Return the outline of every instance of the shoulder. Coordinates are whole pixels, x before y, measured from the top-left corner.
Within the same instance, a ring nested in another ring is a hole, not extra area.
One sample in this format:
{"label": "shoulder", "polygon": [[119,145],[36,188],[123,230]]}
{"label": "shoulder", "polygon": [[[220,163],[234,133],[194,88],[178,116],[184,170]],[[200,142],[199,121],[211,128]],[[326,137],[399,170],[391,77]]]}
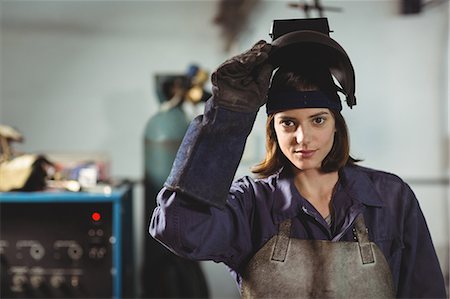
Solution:
{"label": "shoulder", "polygon": [[348,166],[343,168],[343,171],[347,187],[352,193],[363,201],[372,201],[370,200],[364,200],[364,198],[378,198],[379,202],[394,204],[395,203],[403,205],[413,202],[415,198],[415,195],[407,183],[399,176],[390,172],[375,169],[361,166]]}
{"label": "shoulder", "polygon": [[249,193],[247,192],[260,193],[273,192],[277,188],[277,184],[279,175],[277,173],[266,178],[254,178],[250,176],[244,176],[234,181],[229,192],[234,193]]}
{"label": "shoulder", "polygon": [[[257,230],[263,230],[262,226],[266,226],[268,221],[272,218],[272,211],[275,195],[278,189],[277,184],[278,179],[277,176],[273,176],[262,179],[258,179],[248,176],[244,176],[234,181],[231,186],[227,204],[233,211],[241,211],[250,219],[254,219],[255,215],[258,215],[257,219],[260,219],[261,223],[255,225]],[[248,220],[252,223],[255,220]]]}
{"label": "shoulder", "polygon": [[356,165],[346,167],[345,168],[350,176],[362,176],[368,178],[371,182],[376,183],[380,183],[392,185],[407,185],[407,183],[399,176],[393,173],[385,171],[367,167]]}

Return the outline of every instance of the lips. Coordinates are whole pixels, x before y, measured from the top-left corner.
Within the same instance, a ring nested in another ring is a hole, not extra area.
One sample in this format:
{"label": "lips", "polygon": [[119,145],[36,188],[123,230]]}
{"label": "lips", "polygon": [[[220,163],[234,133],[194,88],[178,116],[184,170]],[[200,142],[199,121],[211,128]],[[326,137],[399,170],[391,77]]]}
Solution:
{"label": "lips", "polygon": [[294,153],[299,154],[303,157],[301,158],[309,158],[313,156],[316,151],[317,150],[298,150],[294,151]]}

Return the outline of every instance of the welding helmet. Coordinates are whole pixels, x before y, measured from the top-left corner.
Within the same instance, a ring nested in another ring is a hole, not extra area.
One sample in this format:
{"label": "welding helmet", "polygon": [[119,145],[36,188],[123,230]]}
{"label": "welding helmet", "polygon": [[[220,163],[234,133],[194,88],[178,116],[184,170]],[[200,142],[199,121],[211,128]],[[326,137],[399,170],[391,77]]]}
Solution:
{"label": "welding helmet", "polygon": [[[336,86],[338,91],[345,95],[347,105],[351,108],[356,105],[355,90],[355,76],[353,67],[347,54],[343,48],[333,39],[329,35],[330,31],[327,18],[316,18],[312,19],[300,19],[274,20],[272,26],[270,35],[272,38],[272,49],[269,55],[269,61],[275,68],[292,65],[297,60],[304,60],[312,56],[316,59],[320,59],[322,64],[326,65],[341,87]],[[271,105],[276,101],[269,97],[267,105],[268,113],[272,109]]]}

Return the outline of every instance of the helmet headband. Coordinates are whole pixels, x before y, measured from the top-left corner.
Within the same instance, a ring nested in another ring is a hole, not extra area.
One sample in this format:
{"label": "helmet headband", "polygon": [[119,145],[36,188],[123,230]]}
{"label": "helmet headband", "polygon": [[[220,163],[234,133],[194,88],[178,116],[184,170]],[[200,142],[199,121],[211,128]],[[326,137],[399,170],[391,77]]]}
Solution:
{"label": "helmet headband", "polygon": [[277,112],[291,109],[306,108],[328,108],[337,111],[342,111],[342,106],[338,96],[336,95],[337,99],[332,97],[324,92],[320,91],[288,91],[286,92],[281,92],[269,93],[268,97],[269,99],[266,106],[266,111],[268,115]]}

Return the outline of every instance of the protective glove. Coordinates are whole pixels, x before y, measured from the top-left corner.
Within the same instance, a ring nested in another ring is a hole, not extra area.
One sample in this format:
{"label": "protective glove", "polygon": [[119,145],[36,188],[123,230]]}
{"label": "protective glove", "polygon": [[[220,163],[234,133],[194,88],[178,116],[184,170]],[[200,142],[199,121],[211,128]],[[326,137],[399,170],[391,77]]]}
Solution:
{"label": "protective glove", "polygon": [[260,107],[266,103],[270,80],[274,67],[267,63],[271,45],[262,40],[257,43],[249,50],[226,61],[213,73],[211,78],[212,84],[213,100],[216,105],[233,111],[244,112],[256,112]]}

